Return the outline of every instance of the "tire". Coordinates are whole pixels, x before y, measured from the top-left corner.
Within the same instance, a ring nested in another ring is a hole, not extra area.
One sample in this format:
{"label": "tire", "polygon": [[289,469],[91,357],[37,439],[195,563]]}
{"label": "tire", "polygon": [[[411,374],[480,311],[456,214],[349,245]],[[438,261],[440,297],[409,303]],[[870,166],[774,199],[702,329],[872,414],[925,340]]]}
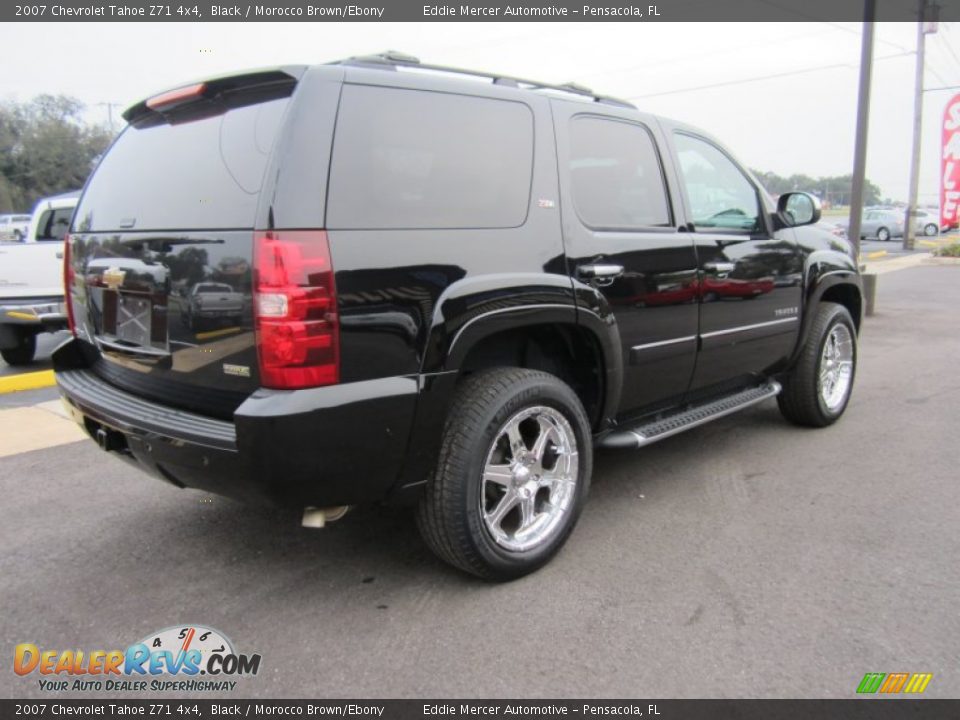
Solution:
{"label": "tire", "polygon": [[877,232],[877,239],[882,242],[890,241],[890,234],[888,229],[884,227],[880,227]]}
{"label": "tire", "polygon": [[[847,309],[839,304],[825,302],[820,304],[810,329],[807,341],[794,368],[783,383],[783,389],[778,398],[779,409],[785,418],[798,425],[810,427],[823,427],[833,424],[844,412],[849,401],[855,379],[857,359],[857,338],[855,326]],[[835,369],[821,382],[820,375],[829,361]],[[833,359],[827,357],[835,351],[826,349],[829,342],[836,352]]]}
{"label": "tire", "polygon": [[23,233],[19,230],[15,230],[13,234],[14,236],[14,240],[19,243],[23,241]]}
{"label": "tire", "polygon": [[935,224],[931,223],[924,226],[924,233],[927,237],[931,237],[939,235],[939,227]]}
{"label": "tire", "polygon": [[32,334],[21,334],[19,343],[16,347],[8,349],[0,350],[0,355],[7,364],[11,366],[21,366],[30,364],[34,358],[36,350],[36,335]]}
{"label": "tire", "polygon": [[[514,368],[499,368],[481,371],[463,381],[450,408],[435,472],[429,480],[416,517],[425,542],[438,557],[456,567],[490,581],[504,581],[524,576],[543,566],[559,551],[573,530],[587,495],[592,468],[591,428],[584,409],[572,389],[556,377],[543,372]],[[545,448],[536,460],[537,447]],[[483,468],[504,468],[486,473]],[[546,478],[556,478],[551,486]]]}

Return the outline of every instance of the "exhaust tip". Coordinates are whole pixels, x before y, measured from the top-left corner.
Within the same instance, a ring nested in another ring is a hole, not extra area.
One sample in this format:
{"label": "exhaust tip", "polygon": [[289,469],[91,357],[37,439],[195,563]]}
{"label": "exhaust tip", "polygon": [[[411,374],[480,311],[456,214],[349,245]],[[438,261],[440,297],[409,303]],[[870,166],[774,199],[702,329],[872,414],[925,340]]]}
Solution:
{"label": "exhaust tip", "polygon": [[302,522],[302,526],[308,528],[324,528],[328,522],[333,522],[338,520],[345,516],[349,510],[351,506],[337,506],[325,508],[307,507],[303,510]]}

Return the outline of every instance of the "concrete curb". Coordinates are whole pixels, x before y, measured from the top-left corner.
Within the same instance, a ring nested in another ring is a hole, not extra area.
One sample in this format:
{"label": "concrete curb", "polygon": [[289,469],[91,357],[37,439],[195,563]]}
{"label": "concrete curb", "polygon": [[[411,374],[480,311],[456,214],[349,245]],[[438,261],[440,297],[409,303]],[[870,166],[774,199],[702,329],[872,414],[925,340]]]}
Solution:
{"label": "concrete curb", "polygon": [[55,381],[53,369],[44,371],[32,372],[0,377],[0,394],[4,394],[55,386]]}

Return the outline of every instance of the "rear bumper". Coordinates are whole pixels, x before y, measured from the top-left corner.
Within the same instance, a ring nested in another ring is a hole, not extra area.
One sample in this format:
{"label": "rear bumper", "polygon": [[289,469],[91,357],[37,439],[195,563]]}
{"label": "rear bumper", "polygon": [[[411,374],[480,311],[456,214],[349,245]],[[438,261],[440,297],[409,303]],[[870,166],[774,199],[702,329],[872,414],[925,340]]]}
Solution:
{"label": "rear bumper", "polygon": [[88,368],[64,369],[63,357],[69,354],[69,342],[55,356],[58,388],[71,415],[102,448],[175,485],[200,489],[250,503],[289,507],[354,505],[387,499],[397,480],[406,451],[417,394],[416,378],[391,378],[299,391],[256,391],[236,412],[233,422],[205,417],[138,398],[105,382]]}

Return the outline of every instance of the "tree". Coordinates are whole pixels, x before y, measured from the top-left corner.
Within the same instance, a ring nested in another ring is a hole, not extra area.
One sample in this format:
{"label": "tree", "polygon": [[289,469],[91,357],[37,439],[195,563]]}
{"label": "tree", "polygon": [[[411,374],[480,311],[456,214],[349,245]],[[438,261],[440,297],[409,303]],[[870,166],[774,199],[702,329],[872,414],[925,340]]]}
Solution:
{"label": "tree", "polygon": [[[809,192],[834,205],[849,205],[851,201],[852,187],[852,174],[840,176],[823,176],[816,178],[801,174],[795,174],[785,178],[774,173],[754,170],[752,171],[767,191],[774,195],[778,195],[793,191],[802,191]],[[880,188],[868,180],[864,182],[864,205],[880,204],[882,196]]]}
{"label": "tree", "polygon": [[0,212],[27,212],[39,198],[81,188],[112,138],[111,132],[104,127],[85,123],[81,117],[85,106],[76,99],[65,96],[40,95],[27,103],[10,103],[0,109]]}

